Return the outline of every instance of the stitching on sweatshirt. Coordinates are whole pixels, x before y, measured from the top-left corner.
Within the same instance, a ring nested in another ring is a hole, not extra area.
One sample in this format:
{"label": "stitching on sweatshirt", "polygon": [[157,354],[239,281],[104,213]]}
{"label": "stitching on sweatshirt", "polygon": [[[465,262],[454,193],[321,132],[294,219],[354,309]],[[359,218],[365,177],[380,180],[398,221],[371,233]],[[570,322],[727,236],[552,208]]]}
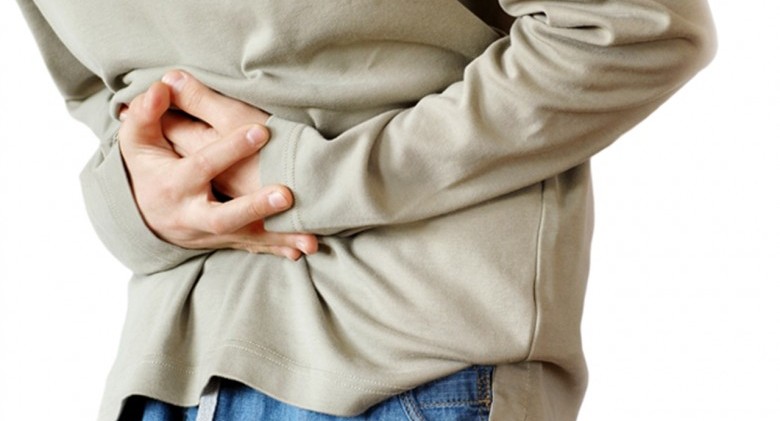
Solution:
{"label": "stitching on sweatshirt", "polygon": [[[289,371],[310,376],[312,376],[304,371],[305,367],[293,367],[276,360],[255,350],[237,345],[226,344],[221,347],[226,348],[234,348],[245,351],[264,359],[271,363],[279,366]],[[398,391],[390,391],[363,387],[346,382],[331,378],[323,377],[323,379],[330,383],[335,384],[351,389],[384,397],[388,396],[392,396],[398,393]],[[148,364],[163,367],[167,369],[192,375],[197,373],[193,365],[176,364],[155,359],[145,359],[138,362],[141,364]]]}
{"label": "stitching on sweatshirt", "polygon": [[545,194],[547,186],[547,180],[540,182],[540,212],[537,232],[536,251],[534,272],[535,272],[533,288],[534,312],[533,331],[530,338],[529,343],[527,359],[530,359],[533,354],[539,329],[539,314],[540,310],[539,287],[541,271],[543,229],[545,224],[546,215]]}
{"label": "stitching on sweatshirt", "polygon": [[147,360],[142,360],[141,363],[155,365],[165,367],[177,371],[189,374],[195,374],[195,370],[181,366],[180,365],[158,360],[153,360],[149,359]]}
{"label": "stitching on sweatshirt", "polygon": [[[393,394],[406,390],[407,388],[350,375],[345,375],[311,367],[301,364],[264,346],[247,341],[236,340],[232,342],[245,343],[249,346],[258,348],[258,350],[235,344],[223,344],[218,348],[233,348],[248,352],[278,364],[283,367],[296,369],[291,371],[299,371],[302,369],[309,371],[315,371],[325,375],[331,375],[394,390]],[[190,364],[183,360],[174,356],[158,353],[154,354],[147,354],[144,358],[144,362],[156,362],[160,365],[165,365],[175,369],[189,373],[194,373],[193,368],[201,364]],[[272,358],[275,357],[281,361],[276,361]],[[269,353],[270,356],[263,353]]]}
{"label": "stitching on sweatshirt", "polygon": [[[303,131],[303,126],[296,126],[290,135],[290,138],[286,145],[285,160],[285,172],[286,176],[290,181],[290,186],[293,191],[293,195],[297,189],[297,184],[295,174],[295,163],[297,159],[298,142]],[[305,231],[300,215],[299,207],[293,206],[292,211],[293,224],[296,230],[297,231],[301,232]]]}
{"label": "stitching on sweatshirt", "polygon": [[[274,356],[286,362],[297,369],[304,368],[308,370],[314,370],[323,374],[333,375],[360,382],[395,390],[399,392],[406,390],[406,388],[382,382],[350,375],[345,375],[314,368],[298,363],[294,360],[260,344],[255,343],[250,341],[233,339],[232,342],[243,343],[249,345]],[[268,358],[260,352],[236,345],[230,344],[225,344],[224,347],[234,347],[238,349],[246,350],[256,355],[261,355],[266,358]]]}
{"label": "stitching on sweatshirt", "polygon": [[[357,380],[397,389],[401,391],[407,390],[409,388],[375,381],[367,378],[363,378],[355,376],[345,376],[342,374],[321,369],[318,369],[299,363],[292,359],[283,355],[276,351],[261,344],[251,341],[239,339],[230,339],[231,342],[241,343],[255,347],[263,351],[265,351],[284,359],[300,367],[317,370],[326,373],[355,379]],[[395,373],[403,373],[408,374],[417,372],[417,370],[404,371],[398,370],[394,370]]]}
{"label": "stitching on sweatshirt", "polygon": [[[279,353],[261,345],[249,341],[237,340],[232,340],[236,344],[226,343],[218,348],[232,348],[247,352],[268,361],[289,371],[311,376],[313,371],[321,375],[318,376],[328,381],[351,389],[382,396],[390,396],[395,395],[407,389],[403,387],[350,375],[341,374],[318,369],[301,364]],[[165,367],[173,370],[190,374],[196,373],[195,367],[200,364],[188,364],[176,357],[163,354],[147,354],[141,363],[151,364]],[[383,389],[360,386],[341,380],[334,379],[333,377],[339,377],[343,379],[375,386]],[[239,345],[244,342],[247,346]]]}
{"label": "stitching on sweatshirt", "polygon": [[[222,346],[245,351],[264,359],[289,371],[306,375],[311,376],[307,367],[290,365],[274,359],[267,355],[247,347],[243,347],[239,345],[231,344],[227,344]],[[393,396],[403,389],[397,388],[389,385],[386,387],[396,389],[392,391],[376,389],[361,386],[346,382],[342,380],[338,380],[324,376],[320,377],[331,383],[337,384],[351,389],[373,394],[383,396]],[[342,376],[339,377],[343,377],[349,378],[352,376]],[[335,373],[327,373],[337,376]]]}

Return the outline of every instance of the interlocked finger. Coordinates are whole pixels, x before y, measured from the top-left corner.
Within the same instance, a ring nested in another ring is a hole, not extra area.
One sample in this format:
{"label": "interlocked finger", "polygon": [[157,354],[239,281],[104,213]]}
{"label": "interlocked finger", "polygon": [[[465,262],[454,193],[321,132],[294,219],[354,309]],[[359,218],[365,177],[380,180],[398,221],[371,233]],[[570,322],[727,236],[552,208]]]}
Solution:
{"label": "interlocked finger", "polygon": [[184,159],[184,171],[194,176],[193,183],[209,183],[216,177],[241,160],[256,152],[264,145],[268,138],[267,131],[260,126],[255,125],[239,129],[224,139],[212,143],[204,147],[195,153]]}
{"label": "interlocked finger", "polygon": [[230,234],[228,241],[232,248],[245,250],[254,253],[270,253],[279,256],[287,257],[292,260],[296,260],[303,254],[309,255],[315,253],[318,248],[317,238],[312,234],[280,233],[268,232],[264,230],[263,223],[257,222]]}
{"label": "interlocked finger", "polygon": [[267,187],[254,194],[239,197],[223,203],[215,202],[207,202],[192,212],[192,224],[198,226],[205,232],[218,235],[234,232],[245,226],[263,219],[289,208],[292,203],[291,192],[281,187]]}
{"label": "interlocked finger", "polygon": [[[123,112],[119,141],[138,207],[149,228],[161,239],[186,248],[211,249],[230,248],[277,255],[296,260],[304,253],[311,254],[317,252],[317,238],[310,234],[288,233],[270,233],[264,230],[264,219],[290,208],[293,200],[291,191],[283,186],[268,186],[257,191],[259,180],[255,180],[259,162],[257,152],[268,141],[269,133],[263,126],[256,124],[233,130],[239,124],[231,123],[231,130],[216,130],[205,118],[197,119],[208,103],[230,102],[240,111],[234,120],[263,123],[263,118],[246,118],[261,115],[263,111],[245,113],[246,104],[223,97],[198,84],[193,86],[196,98],[200,91],[203,102],[199,105],[197,98],[191,108],[180,113],[170,108],[176,92],[168,85],[157,82],[144,93],[135,98]],[[235,177],[240,174],[240,182],[230,195],[237,198],[222,203],[215,199],[214,191],[226,177]]]}
{"label": "interlocked finger", "polygon": [[188,156],[193,154],[207,145],[215,142],[219,140],[219,134],[203,121],[193,119],[185,114],[177,111],[168,111],[162,118],[162,130],[165,137],[173,146],[177,153],[182,156]]}
{"label": "interlocked finger", "polygon": [[291,260],[297,260],[304,254],[314,254],[317,250],[317,239],[311,234],[283,234],[271,233],[264,230],[262,222],[256,222],[237,231],[226,234],[216,234],[201,236],[193,239],[188,243],[188,247],[199,249],[215,249],[228,248],[247,251],[251,253],[266,254],[271,254],[281,257],[285,257]]}
{"label": "interlocked finger", "polygon": [[[252,115],[251,108],[237,101],[217,93],[187,73],[179,70],[167,72],[161,80],[173,89],[172,103],[183,111],[206,122],[210,125],[222,131],[236,127],[236,116],[245,112],[248,118]],[[244,120],[239,124],[258,123],[264,123],[264,121],[250,121]]]}
{"label": "interlocked finger", "polygon": [[147,92],[135,98],[131,103],[126,115],[126,119],[121,126],[119,134],[124,149],[148,146],[170,149],[170,147],[163,137],[159,119],[165,112],[170,105],[169,89],[161,83],[154,83]]}

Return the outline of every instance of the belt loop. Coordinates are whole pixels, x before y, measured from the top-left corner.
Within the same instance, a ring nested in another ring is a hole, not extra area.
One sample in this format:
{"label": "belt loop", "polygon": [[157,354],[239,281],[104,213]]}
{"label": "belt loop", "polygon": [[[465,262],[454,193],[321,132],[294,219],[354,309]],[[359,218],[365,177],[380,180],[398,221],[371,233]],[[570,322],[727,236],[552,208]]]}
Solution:
{"label": "belt loop", "polygon": [[493,398],[492,393],[492,381],[494,366],[478,366],[478,400],[489,409],[491,407]]}
{"label": "belt loop", "polygon": [[215,416],[218,399],[220,382],[218,377],[212,377],[204,389],[199,402],[196,421],[213,421]]}

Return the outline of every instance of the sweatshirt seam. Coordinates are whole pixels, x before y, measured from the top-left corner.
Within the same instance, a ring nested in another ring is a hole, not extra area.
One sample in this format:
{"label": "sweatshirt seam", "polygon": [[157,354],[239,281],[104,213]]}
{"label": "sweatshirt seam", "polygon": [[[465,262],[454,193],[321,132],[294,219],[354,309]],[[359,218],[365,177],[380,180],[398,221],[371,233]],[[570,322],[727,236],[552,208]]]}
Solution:
{"label": "sweatshirt seam", "polygon": [[[330,377],[321,377],[326,381],[349,389],[380,396],[392,396],[403,391],[403,389],[397,391],[385,391],[361,387],[350,383],[346,381],[334,379]],[[185,365],[179,364],[157,359],[145,359],[137,362],[137,365],[151,365],[163,367],[167,369],[192,375],[197,374],[196,370]],[[302,374],[308,377],[314,377],[299,371],[293,370],[284,364],[262,355],[257,356],[264,359],[270,363],[281,367],[286,370],[299,375]],[[229,345],[223,346],[246,351],[255,354],[245,348]],[[219,376],[218,370],[210,370],[211,375],[215,375]],[[127,366],[128,369],[133,366]]]}
{"label": "sweatshirt seam", "polygon": [[[303,129],[303,125],[295,125],[289,136],[285,151],[284,168],[285,178],[289,181],[289,185],[292,190],[294,195],[297,191],[297,184],[295,174],[295,163],[297,159],[297,155],[298,143]],[[297,206],[293,205],[292,210],[292,223],[295,231],[301,232],[305,231],[301,218],[300,210]]]}
{"label": "sweatshirt seam", "polygon": [[[407,389],[401,386],[352,375],[346,375],[306,365],[299,362],[277,351],[256,342],[247,340],[246,339],[225,339],[223,343],[216,346],[206,353],[207,355],[216,353],[221,348],[231,348],[231,347],[249,352],[255,355],[263,355],[263,358],[270,358],[275,357],[285,361],[292,366],[302,369],[313,370],[326,375],[337,376],[373,385],[402,391]],[[175,356],[162,353],[151,353],[141,357],[150,360],[159,360],[163,359],[168,362],[172,361],[180,366],[188,366],[193,367],[203,365],[199,363],[190,364]],[[271,355],[265,357],[266,353]]]}
{"label": "sweatshirt seam", "polygon": [[537,238],[535,250],[536,252],[534,267],[533,298],[533,303],[534,307],[533,316],[534,320],[532,322],[533,329],[530,333],[527,361],[531,359],[535,352],[535,348],[540,328],[540,291],[542,259],[542,247],[544,231],[544,227],[546,218],[546,210],[545,197],[547,181],[540,182],[540,191],[539,196],[540,200],[539,211],[540,209],[537,231]]}
{"label": "sweatshirt seam", "polygon": [[[243,346],[236,344],[224,344],[222,348],[233,348],[238,350],[247,352],[281,367],[288,371],[299,374],[304,374],[310,377],[316,377],[310,374],[303,373],[304,369],[315,370],[321,374],[320,378],[356,390],[378,395],[389,396],[402,392],[405,389],[400,387],[350,376],[341,375],[329,372],[324,372],[318,369],[301,365],[295,364],[294,361],[282,355],[274,353],[268,355],[258,350],[255,350],[247,346]],[[356,382],[363,382],[377,386],[393,390],[391,391],[383,391],[379,389],[364,387],[349,383],[350,379]],[[333,377],[340,377],[343,379],[336,379]],[[289,361],[288,362],[280,361],[278,359]]]}
{"label": "sweatshirt seam", "polygon": [[[337,384],[350,389],[382,396],[392,396],[407,390],[407,388],[356,376],[340,374],[301,364],[292,359],[261,345],[248,341],[236,339],[232,339],[212,349],[207,354],[219,353],[220,349],[233,349],[244,352],[253,356],[267,361],[297,375],[304,375],[308,377],[319,378],[327,382]],[[176,357],[163,354],[148,354],[124,368],[129,368],[136,364],[152,364],[188,374],[197,374],[198,368],[208,365],[199,363],[189,364],[180,360]],[[354,383],[364,383],[371,386],[361,386]]]}

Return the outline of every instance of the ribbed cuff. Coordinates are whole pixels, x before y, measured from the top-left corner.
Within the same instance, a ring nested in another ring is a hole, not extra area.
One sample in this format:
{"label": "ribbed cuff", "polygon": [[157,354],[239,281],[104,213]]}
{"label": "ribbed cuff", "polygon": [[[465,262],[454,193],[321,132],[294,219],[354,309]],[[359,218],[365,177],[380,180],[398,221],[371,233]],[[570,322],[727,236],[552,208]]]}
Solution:
{"label": "ribbed cuff", "polygon": [[305,126],[301,124],[285,120],[271,115],[266,125],[270,132],[270,139],[260,152],[260,174],[262,185],[282,184],[290,188],[295,198],[295,203],[291,209],[268,218],[265,221],[265,227],[268,231],[281,232],[306,232],[300,217],[299,204],[306,201],[296,189],[295,170],[295,157],[301,133]]}

